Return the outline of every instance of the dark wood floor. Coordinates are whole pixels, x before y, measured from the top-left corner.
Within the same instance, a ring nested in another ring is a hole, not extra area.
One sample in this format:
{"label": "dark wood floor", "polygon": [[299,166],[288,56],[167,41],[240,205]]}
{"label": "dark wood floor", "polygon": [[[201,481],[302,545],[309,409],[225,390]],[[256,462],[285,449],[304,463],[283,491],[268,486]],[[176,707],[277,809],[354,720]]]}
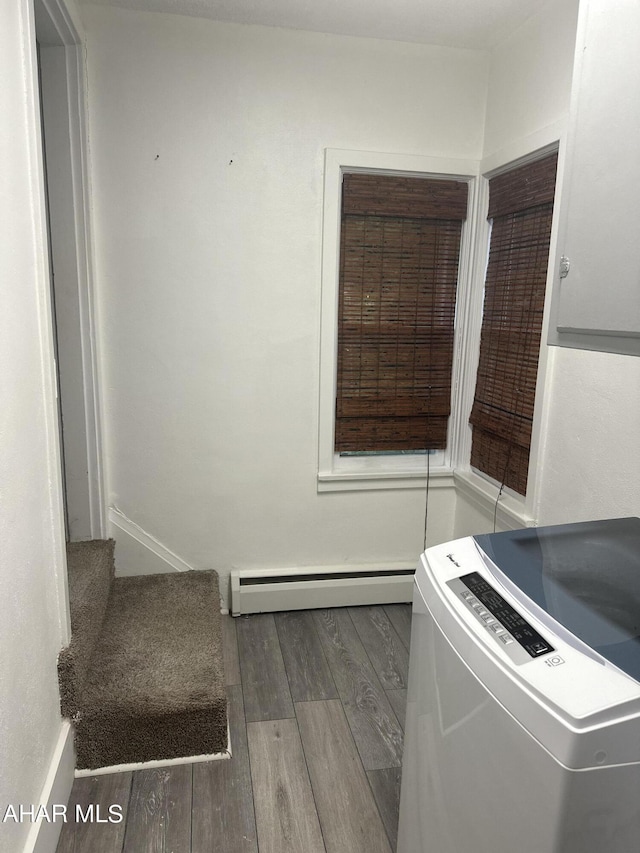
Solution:
{"label": "dark wood floor", "polygon": [[[390,853],[395,850],[411,615],[410,605],[389,605],[224,618],[225,652],[233,758],[227,760],[76,779],[68,808],[69,820],[63,827],[57,853],[287,853]],[[121,823],[74,822],[76,802],[86,811],[88,803],[100,804],[100,817],[107,819],[109,806],[121,805],[124,818]]]}

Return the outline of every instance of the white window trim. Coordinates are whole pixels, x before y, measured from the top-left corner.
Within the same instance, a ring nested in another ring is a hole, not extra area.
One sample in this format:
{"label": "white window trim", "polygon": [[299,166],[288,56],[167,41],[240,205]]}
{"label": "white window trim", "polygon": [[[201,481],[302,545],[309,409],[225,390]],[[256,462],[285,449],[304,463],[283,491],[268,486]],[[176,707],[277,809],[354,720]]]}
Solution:
{"label": "white window trim", "polygon": [[488,258],[490,227],[486,217],[488,206],[488,180],[481,176],[469,186],[473,195],[470,201],[469,234],[461,256],[461,265],[456,306],[456,337],[453,367],[453,397],[449,431],[449,441],[451,466],[456,469],[469,466],[472,432],[469,420],[474,399],[476,374],[479,360],[479,350],[484,298],[484,283]]}
{"label": "white window trim", "polygon": [[[476,211],[475,254],[472,272],[462,283],[469,289],[465,296],[468,315],[461,321],[463,326],[460,389],[457,410],[457,433],[455,483],[456,491],[477,506],[487,517],[495,515],[499,530],[535,526],[539,510],[541,439],[548,418],[549,396],[546,392],[550,373],[550,349],[547,345],[550,305],[556,255],[559,213],[559,196],[564,168],[566,129],[563,119],[515,143],[480,162]],[[555,204],[550,243],[550,260],[546,291],[536,388],[536,399],[531,439],[527,493],[526,497],[507,489],[500,492],[500,484],[469,465],[472,432],[469,420],[475,392],[475,380],[478,363],[486,271],[491,226],[487,220],[489,178],[528,162],[532,162],[555,150],[559,151]]]}
{"label": "white window trim", "polygon": [[[425,488],[428,462],[424,456],[341,457],[334,452],[339,280],[339,262],[342,174],[349,172],[363,171],[418,177],[425,176],[467,180],[470,192],[469,217],[463,226],[456,317],[462,317],[467,310],[465,294],[471,292],[468,281],[477,244],[476,234],[478,230],[476,220],[477,201],[476,180],[479,170],[479,161],[414,155],[325,149],[322,255],[322,279],[318,470],[318,491]],[[463,324],[456,322],[456,338],[452,382],[452,413],[446,451],[442,454],[429,457],[429,476],[432,487],[451,486],[454,462],[465,444],[461,441],[460,408],[457,404],[457,385],[461,374],[462,352],[469,347],[462,340],[466,335]]]}

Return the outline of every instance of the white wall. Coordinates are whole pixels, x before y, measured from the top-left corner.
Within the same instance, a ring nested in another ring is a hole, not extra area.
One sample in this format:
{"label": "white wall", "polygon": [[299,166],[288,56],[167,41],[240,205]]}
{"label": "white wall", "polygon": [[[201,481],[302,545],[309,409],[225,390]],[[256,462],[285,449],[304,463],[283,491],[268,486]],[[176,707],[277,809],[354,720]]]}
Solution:
{"label": "white wall", "polygon": [[[414,560],[422,547],[425,496],[418,490],[320,494],[316,492],[322,182],[323,151],[327,147],[479,159],[482,147],[487,70],[487,56],[477,52],[238,25],[91,6],[82,10],[87,30],[98,282],[100,290],[108,469],[112,504],[192,566],[217,568],[226,593],[226,574],[233,567],[270,567]],[[428,528],[433,542],[452,537],[455,496],[452,489],[433,490]]]}
{"label": "white wall", "polygon": [[500,161],[509,162],[513,150],[520,145],[525,147],[548,127],[553,134],[557,122],[565,120],[568,111],[573,65],[578,6],[578,0],[546,0],[541,6],[540,10],[492,51],[490,69],[483,153],[483,158],[495,160],[494,168]]}
{"label": "white wall", "polygon": [[[424,495],[417,491],[316,494],[316,469],[322,159],[324,147],[400,152],[480,159],[489,170],[563,135],[569,103],[578,0],[546,1],[538,13],[487,56],[472,52],[226,24],[98,7],[84,8],[88,32],[93,173],[104,364],[107,458],[111,504],[191,566],[217,568],[224,593],[229,569],[413,560],[422,546]],[[637,403],[625,389],[637,379],[638,363],[617,357],[544,347],[541,359],[543,393],[538,411],[534,488],[527,510],[539,523],[635,511]],[[488,529],[494,520],[491,502],[461,490],[441,489],[431,495],[429,542]],[[589,459],[591,490],[574,487],[574,475]],[[120,553],[134,556],[138,546],[123,535]],[[567,392],[582,387],[579,402]],[[613,454],[604,450],[614,436]]]}
{"label": "white wall", "polygon": [[634,515],[640,515],[640,361],[637,357],[560,348],[556,350],[550,384],[551,405],[549,423],[541,469],[541,486],[539,516],[540,523],[545,524]]}
{"label": "white wall", "polygon": [[[482,172],[494,170],[559,139],[564,144],[571,89],[578,6],[578,0],[547,0],[536,14],[494,49],[491,54],[482,166]],[[532,452],[535,470],[529,481],[527,500],[518,511],[516,501],[505,499],[506,515],[498,511],[496,528],[501,529],[536,522],[540,510],[541,471],[547,462],[537,444],[554,440],[547,436],[547,417],[559,402],[551,397],[553,351],[543,345],[540,361],[540,376]],[[458,490],[456,507],[455,536],[461,536],[493,530],[495,494],[489,498],[487,488],[471,489],[468,483],[467,488]],[[563,154],[562,148],[557,181],[562,182]],[[550,257],[553,257],[554,230]]]}
{"label": "white wall", "polygon": [[[62,523],[53,378],[49,299],[45,265],[43,210],[39,182],[41,177],[34,97],[34,41],[29,1],[19,0],[2,6],[0,33],[0,216],[0,280],[2,284],[2,309],[0,313],[0,482],[2,486],[2,512],[0,516],[0,600],[3,606],[0,627],[0,797],[2,815],[7,804],[38,804],[52,757],[62,731],[56,671],[56,655],[67,638]],[[0,850],[13,853],[22,849],[30,828],[29,823],[18,824],[0,823]]]}

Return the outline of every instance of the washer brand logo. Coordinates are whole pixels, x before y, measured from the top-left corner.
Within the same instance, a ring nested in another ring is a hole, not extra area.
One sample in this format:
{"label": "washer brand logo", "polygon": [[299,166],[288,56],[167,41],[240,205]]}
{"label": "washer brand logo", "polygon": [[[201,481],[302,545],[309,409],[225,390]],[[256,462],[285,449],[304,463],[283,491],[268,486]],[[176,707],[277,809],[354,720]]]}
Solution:
{"label": "washer brand logo", "polygon": [[460,565],[456,560],[453,554],[451,553],[446,555],[449,560],[457,567],[460,568]]}

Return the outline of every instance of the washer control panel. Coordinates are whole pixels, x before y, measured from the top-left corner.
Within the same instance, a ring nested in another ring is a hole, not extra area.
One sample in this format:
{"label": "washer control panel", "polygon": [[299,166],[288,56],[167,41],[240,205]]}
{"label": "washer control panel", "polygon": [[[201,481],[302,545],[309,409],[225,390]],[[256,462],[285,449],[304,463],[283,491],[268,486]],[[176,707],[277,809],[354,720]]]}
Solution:
{"label": "washer control panel", "polygon": [[478,573],[472,572],[447,582],[450,588],[484,627],[495,642],[500,645],[516,664],[524,663],[556,650]]}

